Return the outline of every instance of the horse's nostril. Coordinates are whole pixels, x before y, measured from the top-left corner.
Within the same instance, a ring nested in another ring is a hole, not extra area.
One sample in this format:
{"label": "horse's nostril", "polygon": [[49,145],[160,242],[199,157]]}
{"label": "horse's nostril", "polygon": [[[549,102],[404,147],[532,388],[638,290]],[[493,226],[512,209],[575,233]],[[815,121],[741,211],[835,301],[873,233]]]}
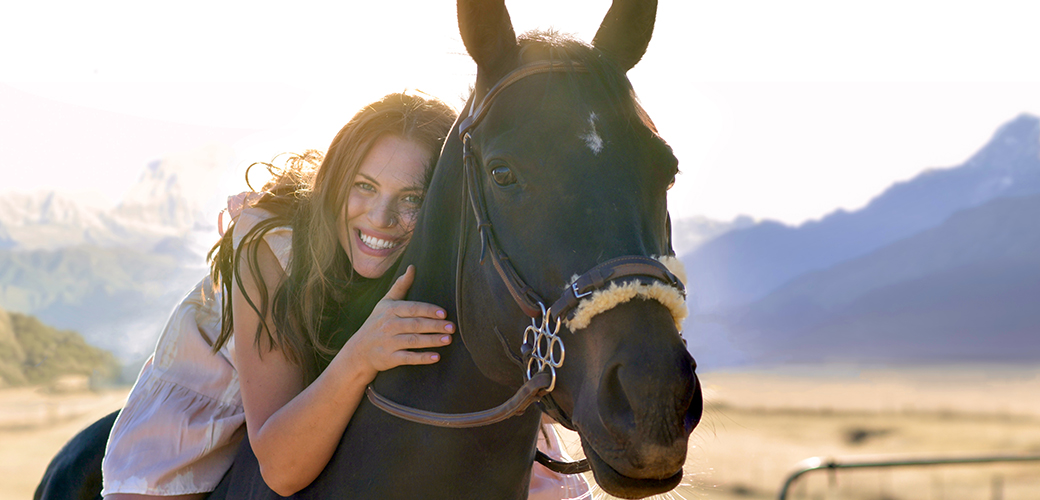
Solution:
{"label": "horse's nostril", "polygon": [[635,419],[633,409],[620,379],[620,365],[615,365],[602,377],[599,395],[600,417],[604,427],[618,438],[629,436],[635,429]]}

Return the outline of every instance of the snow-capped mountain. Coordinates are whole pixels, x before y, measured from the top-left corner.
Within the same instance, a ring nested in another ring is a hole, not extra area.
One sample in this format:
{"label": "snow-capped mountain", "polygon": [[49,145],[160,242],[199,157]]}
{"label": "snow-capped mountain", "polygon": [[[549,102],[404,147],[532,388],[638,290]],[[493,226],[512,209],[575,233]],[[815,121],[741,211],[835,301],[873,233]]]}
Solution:
{"label": "snow-capped mountain", "polygon": [[110,231],[111,221],[103,209],[92,206],[56,192],[39,192],[37,193],[4,193],[0,199],[0,242],[6,238],[8,244],[0,247],[18,249],[51,249],[83,244],[102,244],[111,240]]}
{"label": "snow-capped mountain", "polygon": [[226,197],[227,193],[217,193],[232,157],[230,149],[213,146],[190,152],[170,156],[148,165],[138,181],[126,194],[114,212],[119,219],[152,227],[176,228],[182,230],[198,230],[215,228],[215,220],[211,213],[219,204],[220,194]]}
{"label": "snow-capped mountain", "polygon": [[112,208],[97,202],[89,203],[58,192],[22,193],[0,193],[0,247],[15,250],[52,250],[79,245],[114,247],[150,248],[169,238],[186,238],[193,232],[214,231],[222,193],[218,192],[231,160],[231,151],[225,147],[212,146],[172,156],[151,163],[117,206]]}
{"label": "snow-capped mountain", "polygon": [[49,224],[74,227],[96,227],[101,225],[99,218],[101,210],[55,192],[41,192],[31,194],[11,193],[0,198],[0,219],[13,226],[44,225]]}

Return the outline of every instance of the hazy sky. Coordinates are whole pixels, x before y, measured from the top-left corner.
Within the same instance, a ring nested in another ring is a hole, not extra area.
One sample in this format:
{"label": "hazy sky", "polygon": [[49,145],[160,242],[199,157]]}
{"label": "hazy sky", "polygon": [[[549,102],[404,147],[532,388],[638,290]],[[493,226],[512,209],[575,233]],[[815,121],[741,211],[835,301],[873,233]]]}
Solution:
{"label": "hazy sky", "polygon": [[[1040,3],[990,1],[727,1],[660,0],[657,27],[646,57],[629,75],[643,103],[678,155],[683,173],[669,197],[673,215],[729,219],[739,214],[794,223],[820,217],[837,208],[857,209],[895,181],[908,179],[924,169],[959,165],[987,141],[998,126],[1025,111],[1040,116]],[[301,2],[272,7],[265,3],[220,0],[159,2],[103,1],[85,2],[4,2],[0,10],[0,139],[0,192],[48,189],[97,193],[112,204],[133,184],[149,161],[216,143],[232,147],[235,170],[283,151],[324,147],[359,106],[389,92],[416,87],[459,106],[475,71],[459,39],[452,0]],[[609,0],[507,1],[517,32],[551,26],[589,41],[610,4]]]}

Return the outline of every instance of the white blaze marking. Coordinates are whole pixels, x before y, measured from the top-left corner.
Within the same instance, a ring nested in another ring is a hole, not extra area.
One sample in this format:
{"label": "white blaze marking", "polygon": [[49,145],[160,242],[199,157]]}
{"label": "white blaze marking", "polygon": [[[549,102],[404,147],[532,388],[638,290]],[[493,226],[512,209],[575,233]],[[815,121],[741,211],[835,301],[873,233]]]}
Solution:
{"label": "white blaze marking", "polygon": [[582,136],[581,138],[589,149],[597,156],[603,149],[603,141],[596,130],[595,122],[598,116],[594,112],[589,115],[588,121],[590,129],[589,132]]}

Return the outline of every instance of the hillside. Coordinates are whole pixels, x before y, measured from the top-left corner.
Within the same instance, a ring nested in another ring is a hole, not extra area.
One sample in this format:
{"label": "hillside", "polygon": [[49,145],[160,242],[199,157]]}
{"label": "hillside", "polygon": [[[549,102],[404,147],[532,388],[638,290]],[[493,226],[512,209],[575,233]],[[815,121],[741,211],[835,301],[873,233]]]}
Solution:
{"label": "hillside", "polygon": [[106,380],[119,375],[119,367],[112,354],[88,345],[80,335],[72,331],[55,329],[42,323],[34,317],[0,310],[0,387],[48,383],[63,375],[84,375]]}
{"label": "hillside", "polygon": [[799,278],[747,307],[745,314],[734,316],[731,333],[741,347],[758,359],[829,360],[1040,360],[1040,230],[1036,217],[1040,212],[1040,195],[1000,198],[981,206],[957,212],[941,225],[891,244],[864,256]]}
{"label": "hillside", "polygon": [[143,358],[151,350],[165,320],[173,306],[206,271],[202,266],[171,255],[120,247],[110,248],[77,246],[60,249],[18,252],[0,250],[0,305],[9,310],[32,314],[54,327],[79,331],[93,345],[112,351],[125,360]]}

